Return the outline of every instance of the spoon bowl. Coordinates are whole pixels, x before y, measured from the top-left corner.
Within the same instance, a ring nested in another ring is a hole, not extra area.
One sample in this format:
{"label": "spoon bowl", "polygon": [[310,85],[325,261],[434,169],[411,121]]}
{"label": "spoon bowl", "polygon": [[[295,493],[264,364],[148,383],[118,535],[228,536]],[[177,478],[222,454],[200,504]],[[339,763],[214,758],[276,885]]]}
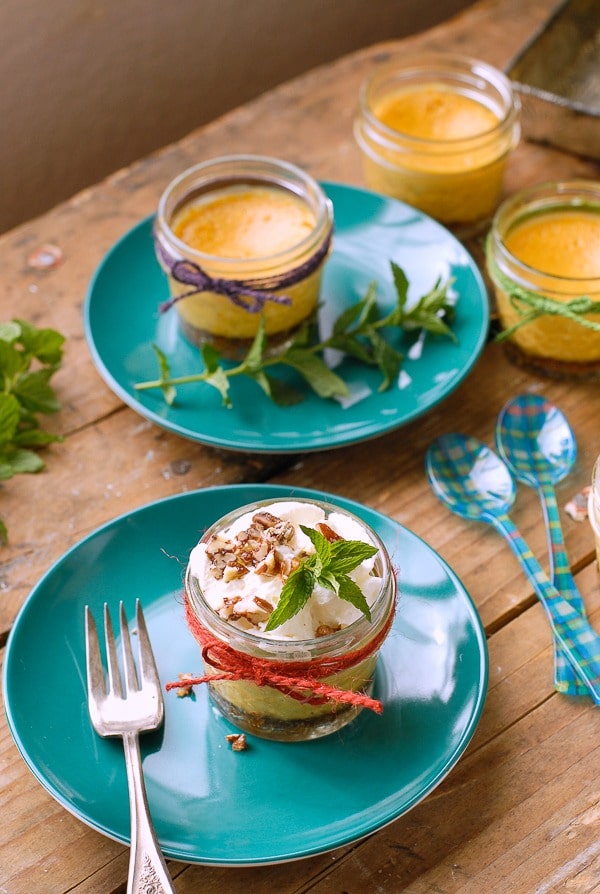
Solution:
{"label": "spoon bowl", "polygon": [[440,500],[461,517],[473,520],[484,520],[507,513],[513,504],[516,494],[514,481],[506,465],[497,454],[475,438],[451,432],[435,440],[428,449],[426,457],[426,471],[432,488]]}
{"label": "spoon bowl", "polygon": [[566,418],[560,410],[542,396],[530,394],[521,394],[508,402],[499,415],[496,428],[496,441],[498,449],[518,480],[537,489],[541,482],[555,485],[567,476],[575,464],[577,453],[575,436]]}

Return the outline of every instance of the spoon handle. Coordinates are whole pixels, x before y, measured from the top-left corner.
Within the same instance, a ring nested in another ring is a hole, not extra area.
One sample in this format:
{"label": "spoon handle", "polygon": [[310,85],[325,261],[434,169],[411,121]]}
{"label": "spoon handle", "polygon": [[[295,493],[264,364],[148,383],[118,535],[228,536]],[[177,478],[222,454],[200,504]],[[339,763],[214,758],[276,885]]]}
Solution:
{"label": "spoon handle", "polygon": [[[566,553],[560,517],[554,488],[551,483],[541,480],[538,490],[544,515],[547,535],[551,582],[566,600],[583,615],[585,615],[585,606],[571,572],[568,557]],[[565,654],[557,644],[555,651],[555,682],[558,690],[569,695],[587,695],[587,688],[574,671]]]}
{"label": "spoon handle", "polygon": [[585,612],[584,604],[571,572],[569,561],[566,553],[559,512],[553,485],[543,482],[540,487],[540,495],[547,523],[548,542],[551,573],[550,577],[553,584],[581,614]]}
{"label": "spoon handle", "polygon": [[507,541],[526,574],[545,610],[555,636],[570,662],[582,680],[586,682],[590,693],[595,702],[600,704],[600,637],[592,627],[586,617],[579,613],[557,590],[551,583],[530,549],[507,513],[495,516],[488,516],[487,520],[498,530]]}

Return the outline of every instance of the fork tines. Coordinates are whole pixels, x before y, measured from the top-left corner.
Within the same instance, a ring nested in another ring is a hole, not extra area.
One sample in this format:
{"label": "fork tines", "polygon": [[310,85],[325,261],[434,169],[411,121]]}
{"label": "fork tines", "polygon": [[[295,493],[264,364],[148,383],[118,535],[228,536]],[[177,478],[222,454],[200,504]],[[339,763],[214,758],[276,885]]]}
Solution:
{"label": "fork tines", "polygon": [[119,605],[120,636],[123,677],[121,673],[113,625],[108,604],[104,603],[104,638],[107,672],[105,677],[97,626],[89,607],[85,607],[85,624],[86,658],[89,708],[94,726],[100,732],[100,728],[116,722],[116,718],[107,718],[109,703],[115,699],[126,701],[137,694],[146,696],[160,713],[157,722],[162,718],[162,698],[158,673],[139,598],[136,602],[136,621],[138,645],[138,657],[137,668],[133,653],[130,634],[123,601]]}

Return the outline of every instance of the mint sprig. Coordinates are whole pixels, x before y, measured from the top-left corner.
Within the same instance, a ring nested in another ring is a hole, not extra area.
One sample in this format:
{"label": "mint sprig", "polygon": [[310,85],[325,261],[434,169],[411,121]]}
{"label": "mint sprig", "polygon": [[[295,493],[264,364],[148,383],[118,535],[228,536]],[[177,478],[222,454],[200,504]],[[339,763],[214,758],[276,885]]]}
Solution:
{"label": "mint sprig", "polygon": [[160,389],[167,404],[172,405],[176,397],[176,386],[194,382],[203,382],[219,391],[224,407],[232,408],[231,381],[241,375],[253,380],[273,402],[281,406],[293,405],[305,398],[301,390],[271,373],[272,367],[289,367],[299,374],[306,385],[323,399],[348,397],[348,389],[343,379],[328,366],[323,357],[325,350],[334,349],[360,362],[378,369],[381,375],[379,391],[387,390],[397,379],[404,358],[394,341],[399,331],[410,333],[423,331],[457,340],[450,326],[454,318],[454,301],[449,294],[450,280],[443,282],[438,278],[431,290],[424,295],[408,310],[407,303],[409,282],[402,268],[391,261],[392,278],[396,294],[396,303],[390,312],[383,314],[376,300],[376,283],[371,283],[364,297],[343,311],[333,323],[331,335],[323,340],[318,340],[314,321],[305,325],[288,346],[275,353],[267,352],[264,319],[260,320],[257,333],[247,354],[238,365],[225,366],[219,353],[209,344],[201,349],[204,371],[173,378],[166,355],[153,344],[159,363],[159,379],[134,384],[137,391]]}
{"label": "mint sprig", "polygon": [[312,542],[315,552],[303,560],[298,567],[288,577],[282,589],[277,607],[270,616],[265,628],[268,631],[275,629],[294,616],[305,606],[317,585],[333,591],[342,599],[350,603],[371,620],[370,608],[361,590],[349,574],[365,560],[378,553],[375,547],[362,541],[342,540],[329,541],[317,530],[300,525],[301,530]]}
{"label": "mint sprig", "polygon": [[[39,329],[23,320],[14,319],[0,325],[0,480],[7,480],[20,473],[35,473],[44,468],[44,463],[35,450],[63,439],[40,428],[37,414],[53,414],[61,408],[50,382],[51,378],[61,365],[64,339],[60,333],[52,329]],[[7,542],[7,526],[0,519],[0,542]]]}

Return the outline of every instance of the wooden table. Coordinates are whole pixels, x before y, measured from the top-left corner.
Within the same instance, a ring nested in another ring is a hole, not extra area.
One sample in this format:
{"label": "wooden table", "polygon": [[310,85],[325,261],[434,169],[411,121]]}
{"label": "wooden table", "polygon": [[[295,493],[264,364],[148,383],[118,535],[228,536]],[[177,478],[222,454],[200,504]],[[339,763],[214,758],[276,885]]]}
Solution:
{"label": "wooden table", "polygon": [[[2,485],[0,513],[9,526],[10,544],[2,550],[0,580],[0,644],[2,648],[17,612],[38,579],[66,549],[107,520],[157,498],[209,485],[268,481],[306,486],[353,498],[391,516],[421,536],[451,564],[472,596],[487,631],[490,662],[490,686],[481,722],[463,758],[440,786],[414,809],[370,838],[325,854],[287,864],[253,868],[218,868],[171,863],[177,891],[369,894],[409,892],[512,892],[600,892],[600,712],[589,701],[564,698],[552,690],[552,646],[545,615],[504,543],[486,527],[463,523],[435,501],[423,472],[424,451],[432,438],[450,429],[468,431],[491,444],[494,418],[507,399],[522,391],[543,392],[561,406],[574,427],[580,449],[575,472],[557,489],[561,508],[589,482],[594,459],[600,451],[600,391],[597,384],[547,380],[510,365],[501,347],[489,343],[475,370],[448,400],[414,423],[369,443],[303,456],[264,457],[220,452],[174,436],[139,418],[108,389],[94,368],[82,333],[82,303],[89,279],[105,252],[125,231],[154,210],[160,192],[174,175],[196,161],[229,152],[272,154],[302,165],[317,177],[361,185],[360,164],[351,129],[358,87],[365,74],[391,51],[407,47],[456,50],[504,67],[556,5],[554,0],[483,0],[456,19],[417,37],[370,47],[281,86],[6,235],[0,242],[3,320],[16,316],[59,329],[67,336],[65,361],[55,381],[64,408],[51,422],[65,440],[45,451],[47,470],[39,476],[19,476]],[[3,719],[0,729],[0,891],[9,894],[86,894],[125,891],[128,849],[83,825],[50,797],[25,767]],[[537,181],[579,176],[600,179],[599,165],[524,141],[509,162],[506,192]],[[600,587],[590,528],[561,512],[570,560],[593,623],[600,628]],[[544,555],[545,543],[536,494],[521,488],[517,520],[538,556]],[[55,243],[65,255],[62,265],[43,273],[30,268],[26,258],[42,243]],[[480,260],[478,242],[469,246]]]}

